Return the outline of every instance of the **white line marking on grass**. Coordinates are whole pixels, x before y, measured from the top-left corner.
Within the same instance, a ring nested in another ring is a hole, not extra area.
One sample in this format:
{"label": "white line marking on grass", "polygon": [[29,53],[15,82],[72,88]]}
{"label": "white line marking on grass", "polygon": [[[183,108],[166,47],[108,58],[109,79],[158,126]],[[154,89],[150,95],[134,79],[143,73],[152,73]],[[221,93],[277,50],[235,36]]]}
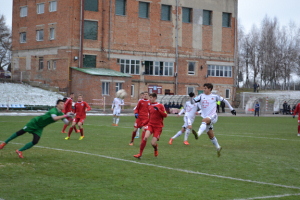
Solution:
{"label": "white line marking on grass", "polygon": [[[294,189],[299,189],[300,191],[300,187],[283,185],[279,184],[270,183],[258,181],[249,180],[245,179],[230,177],[219,175],[204,173],[196,171],[187,170],[183,169],[174,168],[163,166],[146,163],[142,163],[137,161],[129,160],[118,158],[102,155],[89,153],[80,151],[78,151],[63,149],[54,148],[41,146],[34,146],[40,148],[41,148],[54,150],[82,154],[94,156],[115,160],[133,163],[142,165],[151,166],[159,168],[172,170],[175,171],[183,172],[191,174],[195,174],[207,176],[220,178],[233,180],[238,181],[253,183],[265,185],[267,185],[279,187]],[[21,143],[12,143],[15,144],[20,144],[24,145]]]}
{"label": "white line marking on grass", "polygon": [[235,135],[221,134],[215,134],[218,135],[226,136],[239,137],[245,137],[252,138],[267,139],[279,140],[290,141],[299,141],[297,140],[288,139],[278,138],[264,137],[259,137],[251,136],[239,135]]}
{"label": "white line marking on grass", "polygon": [[298,194],[289,194],[277,195],[271,196],[257,197],[242,199],[233,199],[236,200],[249,200],[262,199],[277,198],[283,197],[294,196],[300,196],[300,193],[296,193]]}

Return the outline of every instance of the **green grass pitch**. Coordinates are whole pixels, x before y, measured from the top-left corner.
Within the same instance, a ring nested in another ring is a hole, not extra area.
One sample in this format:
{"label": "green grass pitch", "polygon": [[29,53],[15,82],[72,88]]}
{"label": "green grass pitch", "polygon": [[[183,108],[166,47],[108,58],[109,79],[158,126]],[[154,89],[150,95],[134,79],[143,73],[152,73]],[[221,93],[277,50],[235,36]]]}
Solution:
{"label": "green grass pitch", "polygon": [[[85,137],[82,141],[78,140],[79,134],[73,132],[70,140],[65,141],[66,134],[60,133],[63,122],[57,122],[45,128],[40,142],[34,147],[24,152],[24,159],[20,159],[14,151],[33,139],[31,134],[26,134],[10,142],[4,149],[0,150],[0,199],[10,200],[73,199],[84,200],[107,199],[164,199],[205,200],[218,199],[222,200],[245,199],[300,199],[300,137],[297,137],[297,120],[290,117],[220,117],[214,128],[216,137],[223,148],[221,157],[218,158],[215,148],[205,133],[196,141],[191,134],[189,138],[190,146],[183,145],[183,135],[175,139],[172,145],[168,145],[168,140],[180,129],[183,123],[182,117],[169,116],[165,121],[165,126],[159,144],[159,156],[154,158],[152,145],[148,142],[141,160],[136,159],[132,155],[139,153],[139,146],[140,138],[135,140],[134,146],[129,146],[134,120],[134,116],[121,116],[119,126],[112,127],[112,116],[88,116],[84,125]],[[1,126],[0,141],[3,141],[13,133],[23,127],[32,117],[10,116],[0,116],[0,122]],[[198,130],[201,118],[197,115],[193,129]]]}

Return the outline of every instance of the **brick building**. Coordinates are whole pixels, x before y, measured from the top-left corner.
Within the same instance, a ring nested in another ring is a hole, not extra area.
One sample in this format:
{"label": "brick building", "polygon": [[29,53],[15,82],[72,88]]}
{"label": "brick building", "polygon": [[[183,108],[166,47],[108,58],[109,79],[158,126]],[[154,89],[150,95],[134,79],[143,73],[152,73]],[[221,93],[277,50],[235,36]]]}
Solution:
{"label": "brick building", "polygon": [[214,91],[230,100],[234,92],[234,67],[236,39],[236,32],[237,0],[154,0],[148,1],[128,0],[13,0],[13,38],[12,65],[13,79],[21,79],[25,81],[35,81],[59,87],[61,91],[80,93],[84,93],[86,102],[91,102],[93,98],[101,99],[105,95],[110,102],[116,90],[123,88],[130,94],[125,101],[130,102],[136,102],[141,91],[157,92],[159,94],[171,94],[186,95],[190,92],[201,93],[203,84],[208,81],[214,84]]}

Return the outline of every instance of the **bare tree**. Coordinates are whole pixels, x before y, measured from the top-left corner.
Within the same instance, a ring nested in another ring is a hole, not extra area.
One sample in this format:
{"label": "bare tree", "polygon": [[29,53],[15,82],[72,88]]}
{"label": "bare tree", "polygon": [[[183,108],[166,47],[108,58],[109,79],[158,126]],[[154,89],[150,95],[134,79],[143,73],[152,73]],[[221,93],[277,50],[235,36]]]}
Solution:
{"label": "bare tree", "polygon": [[5,22],[5,18],[4,15],[0,15],[0,68],[3,68],[10,65],[11,60],[11,32],[9,28],[7,26]]}

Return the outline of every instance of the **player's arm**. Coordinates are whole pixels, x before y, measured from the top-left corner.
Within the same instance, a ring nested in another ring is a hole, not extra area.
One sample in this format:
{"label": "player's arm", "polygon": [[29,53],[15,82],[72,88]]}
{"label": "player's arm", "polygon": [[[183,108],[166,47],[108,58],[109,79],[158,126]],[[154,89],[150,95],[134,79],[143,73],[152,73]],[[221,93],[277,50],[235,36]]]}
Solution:
{"label": "player's arm", "polygon": [[178,113],[178,117],[179,116],[185,112],[187,104],[185,104],[184,108],[182,108],[180,112]]}
{"label": "player's arm", "polygon": [[64,115],[58,116],[55,114],[51,114],[52,119],[55,121],[61,120],[66,124],[70,123],[69,122],[66,118],[67,117],[72,117],[75,115],[73,113],[69,112],[68,113]]}
{"label": "player's arm", "polygon": [[300,105],[298,103],[295,110],[294,109],[293,117],[293,119],[298,112],[299,114],[299,109]]}
{"label": "player's arm", "polygon": [[92,108],[88,105],[89,104],[85,102],[86,109],[84,110],[86,111],[90,111],[91,109]]}
{"label": "player's arm", "polygon": [[167,111],[166,113],[165,109],[163,105],[158,105],[158,107],[155,106],[154,109],[158,111],[161,115],[161,116],[165,118],[166,116],[167,118]]}
{"label": "player's arm", "polygon": [[236,111],[234,109],[227,100],[222,97],[220,97],[221,101],[223,101],[230,109],[232,114],[235,115],[236,115]]}

